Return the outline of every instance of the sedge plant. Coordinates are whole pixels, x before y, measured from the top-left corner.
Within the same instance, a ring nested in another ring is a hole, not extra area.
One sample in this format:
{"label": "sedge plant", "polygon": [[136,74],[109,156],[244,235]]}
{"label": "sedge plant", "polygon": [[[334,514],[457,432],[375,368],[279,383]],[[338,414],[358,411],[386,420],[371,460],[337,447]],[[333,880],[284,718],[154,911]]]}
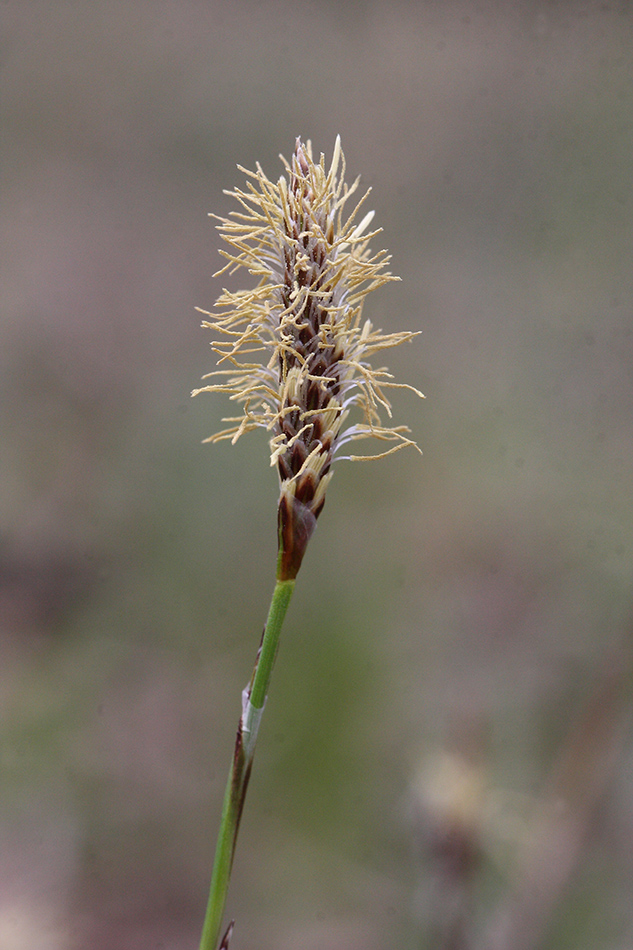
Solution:
{"label": "sedge plant", "polygon": [[[206,440],[211,443],[227,439],[234,443],[246,432],[262,427],[270,434],[270,464],[277,469],[280,484],[276,580],[267,620],[250,681],[242,695],[242,709],[223,805],[200,950],[217,950],[236,843],[262,715],[283,623],[303,558],[323,506],[335,459],[380,458],[415,443],[408,437],[408,427],[390,425],[391,409],[387,391],[396,387],[409,389],[421,396],[413,387],[395,382],[386,368],[375,368],[369,360],[374,354],[412,339],[414,332],[383,333],[361,315],[366,295],[395,278],[388,272],[389,255],[384,251],[372,252],[369,242],[379,231],[370,229],[373,211],[361,214],[368,192],[350,207],[348,203],[359,184],[345,182],[345,160],[338,137],[328,170],[323,155],[315,162],[310,144],[297,139],[290,163],[281,157],[286,172],[274,184],[257,164],[255,172],[238,167],[247,176],[246,187],[228,192],[240,206],[226,218],[218,218],[218,230],[228,246],[220,252],[227,260],[219,275],[244,269],[255,279],[252,288],[236,290],[223,289],[213,313],[205,312],[203,326],[214,331],[213,349],[218,367],[204,377],[208,384],[194,392],[226,393],[240,408],[240,415],[222,420],[229,425]],[[380,441],[382,451],[371,455],[340,455],[343,447],[368,436]],[[221,939],[220,948],[228,947],[233,920]]]}

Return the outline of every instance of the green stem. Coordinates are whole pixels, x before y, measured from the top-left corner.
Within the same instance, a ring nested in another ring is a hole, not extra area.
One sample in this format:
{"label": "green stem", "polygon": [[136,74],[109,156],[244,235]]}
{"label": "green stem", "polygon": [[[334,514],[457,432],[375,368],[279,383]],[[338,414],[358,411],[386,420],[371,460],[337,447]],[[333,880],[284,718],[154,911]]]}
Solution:
{"label": "green stem", "polygon": [[199,950],[217,950],[238,831],[254,755],[258,729],[278,648],[280,632],[295,584],[295,580],[277,580],[271,602],[267,621],[250,683],[243,697],[243,710],[238,729],[234,753],[225,793],[217,842],[208,903]]}

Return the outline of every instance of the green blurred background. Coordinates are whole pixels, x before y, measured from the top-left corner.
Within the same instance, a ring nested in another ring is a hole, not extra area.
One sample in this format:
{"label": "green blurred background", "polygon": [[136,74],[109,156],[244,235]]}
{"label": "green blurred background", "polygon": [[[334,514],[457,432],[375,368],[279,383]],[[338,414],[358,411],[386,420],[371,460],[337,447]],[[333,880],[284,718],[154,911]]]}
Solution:
{"label": "green blurred background", "polygon": [[20,2],[3,2],[3,305],[0,346],[2,428],[0,558],[0,947],[4,950],[184,950],[198,946],[220,804],[241,703],[273,585],[277,486],[262,432],[231,446],[201,446],[229,407],[220,397],[188,395],[214,363],[195,305],[210,309],[220,290],[217,234],[206,212],[227,213],[232,203],[221,191],[243,182],[237,163],[277,176],[299,133],[329,157],[340,132],[351,178],[361,173],[401,281],[369,298],[365,314],[386,331],[422,330],[420,338],[387,356],[397,377],[427,392],[425,404],[405,392],[394,395],[395,422],[409,424],[425,455],[407,452],[375,464],[339,463],[291,605],[263,726],[237,854],[228,912],[238,918],[233,945],[261,950],[516,949],[624,950],[633,944],[633,751],[627,727],[633,526],[633,293],[631,193],[633,158],[633,14],[629,2],[494,3],[163,0]]}

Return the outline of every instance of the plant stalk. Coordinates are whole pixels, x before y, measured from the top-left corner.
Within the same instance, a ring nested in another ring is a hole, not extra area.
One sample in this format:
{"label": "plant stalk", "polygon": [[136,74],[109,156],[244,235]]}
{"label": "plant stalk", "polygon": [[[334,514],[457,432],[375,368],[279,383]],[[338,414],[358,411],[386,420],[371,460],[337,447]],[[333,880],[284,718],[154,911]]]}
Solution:
{"label": "plant stalk", "polygon": [[[242,695],[242,712],[237,733],[234,753],[224,798],[211,881],[209,897],[199,950],[217,950],[238,832],[255,750],[258,729],[278,648],[281,630],[285,616],[295,585],[294,579],[278,580],[274,588],[267,620],[250,683]],[[222,942],[223,947],[228,947],[228,932]]]}

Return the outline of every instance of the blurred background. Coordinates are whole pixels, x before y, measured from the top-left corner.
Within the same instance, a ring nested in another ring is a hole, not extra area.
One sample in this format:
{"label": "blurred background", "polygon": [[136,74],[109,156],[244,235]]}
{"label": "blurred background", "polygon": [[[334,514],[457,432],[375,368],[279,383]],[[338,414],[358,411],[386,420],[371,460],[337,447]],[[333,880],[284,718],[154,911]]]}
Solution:
{"label": "blurred background", "polygon": [[274,578],[277,485],[263,432],[231,445],[202,446],[230,407],[221,397],[188,395],[214,363],[195,305],[209,310],[220,291],[218,237],[206,212],[227,213],[233,205],[221,190],[243,183],[236,162],[277,177],[299,134],[329,159],[339,132],[351,177],[361,173],[401,280],[369,297],[365,314],[386,331],[422,330],[414,342],[387,355],[392,371],[427,394],[424,404],[404,391],[394,394],[395,421],[408,424],[423,450],[364,465],[340,462],[291,604],[263,725],[234,870],[227,914],[238,918],[232,946],[264,950],[537,950],[624,950],[633,944],[633,759],[629,715],[633,524],[633,293],[631,193],[633,130],[633,14],[627,1],[494,3],[164,0],[3,2],[3,303],[0,344],[2,436],[0,495],[0,946],[5,950],[187,950],[198,946],[221,802],[244,687],[250,674]]}

